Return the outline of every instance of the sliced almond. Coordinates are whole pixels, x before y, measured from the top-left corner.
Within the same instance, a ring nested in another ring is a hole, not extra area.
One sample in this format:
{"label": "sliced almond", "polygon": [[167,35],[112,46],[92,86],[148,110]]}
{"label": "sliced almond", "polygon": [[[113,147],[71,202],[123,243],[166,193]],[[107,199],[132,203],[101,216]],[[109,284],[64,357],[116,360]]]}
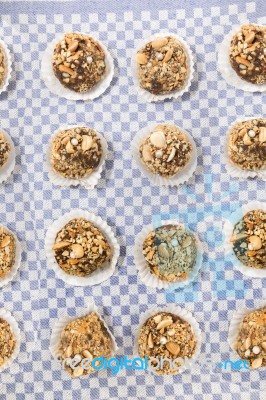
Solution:
{"label": "sliced almond", "polygon": [[174,147],[173,147],[169,156],[167,160],[167,162],[168,162],[172,161],[175,156],[176,152],[176,148]]}
{"label": "sliced almond", "polygon": [[253,31],[249,33],[245,38],[245,43],[250,44],[254,41],[255,37],[255,32]]}
{"label": "sliced almond", "polygon": [[149,348],[153,348],[154,346],[153,339],[152,338],[152,334],[150,331],[148,338],[148,346]]}
{"label": "sliced almond", "polygon": [[60,241],[62,242],[58,242],[54,244],[53,249],[53,250],[57,250],[62,249],[69,246],[70,244],[71,246],[71,243],[66,241]]}
{"label": "sliced almond", "polygon": [[166,144],[166,140],[164,132],[158,131],[154,132],[150,135],[150,141],[155,147],[159,148],[163,148]]}
{"label": "sliced almond", "polygon": [[83,151],[87,151],[88,150],[92,147],[93,141],[92,137],[87,135],[83,135],[82,140],[82,144],[81,146]]}
{"label": "sliced almond", "polygon": [[64,356],[68,358],[69,357],[70,357],[73,351],[71,344],[70,346],[68,346],[64,354]]}
{"label": "sliced almond", "polygon": [[192,240],[190,236],[187,236],[183,242],[182,243],[182,248],[186,248],[187,247],[191,244]]}
{"label": "sliced almond", "polygon": [[73,252],[75,256],[75,258],[82,258],[84,255],[84,251],[83,247],[79,244],[73,244],[71,247]]}
{"label": "sliced almond", "polygon": [[61,141],[61,144],[66,145],[70,139],[69,136],[65,136]]}
{"label": "sliced almond", "polygon": [[266,342],[263,342],[261,345],[264,350],[266,350]]}
{"label": "sliced almond", "polygon": [[148,144],[145,144],[143,147],[142,153],[144,161],[151,161],[153,158],[151,148]]}
{"label": "sliced almond", "polygon": [[246,350],[250,347],[251,343],[251,338],[249,337],[245,340],[244,345],[244,349]]}
{"label": "sliced almond", "polygon": [[164,243],[161,243],[158,247],[158,253],[160,257],[167,259],[169,258],[169,253]]}
{"label": "sliced almond", "polygon": [[75,52],[78,46],[79,42],[77,40],[73,40],[75,41],[70,42],[68,47],[68,51],[73,52]]}
{"label": "sliced almond", "polygon": [[0,246],[2,248],[6,247],[10,242],[11,238],[11,237],[7,235],[7,236],[4,237],[4,239],[2,239]]}
{"label": "sliced almond", "polygon": [[262,144],[263,143],[266,142],[266,127],[260,127],[259,140]]}
{"label": "sliced almond", "polygon": [[161,320],[161,315],[159,315],[161,314],[157,315],[153,318],[156,324],[157,323],[158,324]]}
{"label": "sliced almond", "polygon": [[135,59],[138,64],[146,64],[148,60],[147,55],[143,53],[136,53],[135,58]]}
{"label": "sliced almond", "polygon": [[175,329],[170,329],[167,331],[167,335],[172,336],[175,334]]}
{"label": "sliced almond", "polygon": [[165,37],[161,37],[163,38],[154,39],[156,40],[152,41],[151,45],[154,49],[158,49],[166,45],[167,45],[168,41],[169,40]]}
{"label": "sliced almond", "polygon": [[77,259],[72,259],[72,258],[68,260],[68,263],[72,265],[74,265],[78,264],[79,260]]}
{"label": "sliced almond", "polygon": [[236,62],[239,64],[242,64],[248,67],[249,68],[253,65],[247,60],[241,57],[237,56],[236,58]]}
{"label": "sliced almond", "polygon": [[172,319],[165,319],[160,322],[158,324],[156,328],[158,330],[160,330],[166,328],[166,327],[171,325],[173,323]]}
{"label": "sliced almond", "polygon": [[68,73],[69,75],[73,76],[75,73],[72,69],[68,67],[63,64],[60,64],[59,66],[59,70],[62,72]]}
{"label": "sliced almond", "polygon": [[70,153],[74,153],[74,149],[70,141],[66,144],[66,149],[67,153],[72,154]]}
{"label": "sliced almond", "polygon": [[76,367],[73,371],[73,377],[76,378],[81,376],[82,374],[83,376],[84,369],[81,367]]}
{"label": "sliced almond", "polygon": [[253,235],[249,237],[249,241],[252,247],[252,250],[257,250],[261,249],[262,245],[262,241],[261,241],[260,237],[256,236],[257,235]]}
{"label": "sliced almond", "polygon": [[238,134],[241,138],[242,137],[247,133],[247,129],[246,128],[244,128],[242,129],[238,132]]}
{"label": "sliced almond", "polygon": [[93,355],[87,350],[85,350],[84,349],[83,354],[86,358],[88,358],[92,360],[93,359]]}
{"label": "sliced almond", "polygon": [[169,352],[174,355],[178,355],[180,351],[180,347],[177,343],[173,342],[168,342],[167,344],[166,342],[166,347]]}
{"label": "sliced almond", "polygon": [[168,62],[171,58],[173,54],[173,49],[169,49],[166,53],[164,58],[163,61],[164,62]]}
{"label": "sliced almond", "polygon": [[251,369],[259,368],[262,364],[262,362],[263,360],[261,356],[260,358],[254,359],[251,366],[253,368]]}
{"label": "sliced almond", "polygon": [[249,137],[248,133],[246,133],[243,139],[244,144],[247,145],[251,145],[252,143],[250,136]]}

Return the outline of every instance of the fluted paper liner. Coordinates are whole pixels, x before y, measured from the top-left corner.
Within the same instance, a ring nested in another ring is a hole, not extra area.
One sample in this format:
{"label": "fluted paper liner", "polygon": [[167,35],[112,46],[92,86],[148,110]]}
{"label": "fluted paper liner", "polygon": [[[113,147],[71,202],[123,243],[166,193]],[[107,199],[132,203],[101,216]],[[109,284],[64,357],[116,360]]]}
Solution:
{"label": "fluted paper liner", "polygon": [[[194,353],[191,358],[187,359],[185,363],[179,367],[177,374],[191,368],[196,360],[200,353],[202,340],[202,336],[199,325],[195,318],[193,316],[191,312],[185,309],[173,304],[168,304],[170,305],[160,307],[154,306],[150,308],[145,312],[140,314],[140,319],[137,331],[135,334],[135,338],[133,350],[134,357],[139,357],[138,348],[138,339],[140,332],[143,325],[149,318],[158,313],[162,312],[166,312],[171,313],[175,315],[188,322],[191,326],[196,339],[196,348]],[[156,370],[150,369],[148,370],[156,374]]]}
{"label": "fluted paper liner", "polygon": [[19,353],[20,349],[21,341],[21,337],[20,330],[17,323],[15,319],[11,314],[11,313],[3,308],[0,308],[0,319],[2,319],[6,321],[10,324],[12,331],[16,339],[16,342],[14,350],[12,354],[8,360],[6,361],[4,365],[0,367],[0,373],[2,373],[5,369],[10,368],[11,365],[17,357]]}
{"label": "fluted paper liner", "polygon": [[0,278],[0,288],[6,285],[11,281],[13,280],[16,275],[21,263],[21,254],[22,250],[21,249],[21,245],[17,238],[17,237],[14,232],[10,231],[6,226],[0,224],[0,226],[3,226],[5,230],[6,231],[11,235],[14,237],[16,246],[15,253],[15,257],[14,262],[8,274],[4,277]]}
{"label": "fluted paper liner", "polygon": [[10,136],[7,132],[0,128],[0,133],[3,133],[4,136],[10,145],[11,149],[9,153],[7,161],[0,169],[0,185],[4,183],[11,175],[14,169],[15,165],[15,157],[16,157],[14,144]]}
{"label": "fluted paper liner", "polygon": [[3,50],[5,54],[5,65],[7,70],[6,75],[2,84],[0,87],[0,94],[5,91],[6,91],[11,77],[12,67],[11,57],[10,52],[7,46],[4,41],[0,39],[0,46]]}
{"label": "fluted paper liner", "polygon": [[146,167],[141,160],[139,153],[139,148],[142,141],[147,135],[149,135],[158,124],[149,124],[139,131],[134,137],[131,144],[131,149],[132,155],[139,169],[154,185],[159,186],[178,186],[185,183],[192,177],[196,169],[197,165],[197,148],[194,140],[191,135],[182,128],[175,125],[181,132],[185,134],[188,140],[192,146],[192,151],[190,159],[187,165],[182,169],[175,175],[169,178],[158,175],[151,172]]}
{"label": "fluted paper liner", "polygon": [[60,317],[55,323],[55,324],[52,330],[49,349],[53,357],[55,358],[57,352],[61,337],[61,334],[67,324],[79,318],[86,316],[91,313],[93,312],[97,314],[99,318],[103,323],[105,327],[111,338],[112,344],[112,353],[114,354],[118,349],[118,347],[115,338],[111,332],[109,328],[102,317],[101,316],[97,307],[93,302],[89,302],[86,308],[81,314],[73,317],[65,316]]}
{"label": "fluted paper liner", "polygon": [[[160,279],[154,274],[150,270],[148,266],[142,251],[143,247],[143,243],[145,239],[150,232],[156,228],[152,225],[144,227],[142,231],[137,235],[135,243],[134,252],[134,261],[139,274],[141,280],[146,286],[159,289],[178,289],[190,284],[192,282],[197,278],[202,265],[203,259],[203,247],[197,236],[194,232],[190,231],[194,236],[196,240],[197,252],[196,264],[194,266],[192,271],[186,279],[183,279],[173,283],[165,281]],[[175,220],[169,220],[167,221],[163,221],[162,226],[169,225],[167,224],[176,225],[180,225],[186,228],[183,224]]]}
{"label": "fluted paper liner", "polygon": [[[119,255],[119,245],[115,237],[113,232],[106,222],[96,215],[87,211],[78,209],[75,209],[63,215],[51,224],[47,231],[45,241],[45,248],[48,266],[53,268],[58,278],[63,280],[67,284],[75,286],[91,286],[99,284],[110,278],[114,273]],[[58,233],[69,221],[76,218],[83,218],[93,223],[105,236],[111,248],[112,253],[110,261],[105,261],[103,265],[96,270],[87,277],[80,277],[68,274],[61,269],[58,264],[53,253],[53,246]]]}
{"label": "fluted paper liner", "polygon": [[[266,84],[253,84],[243,79],[241,79],[233,68],[230,63],[229,54],[229,50],[231,41],[234,35],[238,33],[241,29],[242,23],[241,25],[233,28],[224,38],[223,42],[218,45],[217,62],[219,71],[226,82],[230,85],[238,89],[248,92],[266,92]],[[261,26],[262,25],[254,24],[253,25]]]}
{"label": "fluted paper liner", "polygon": [[51,147],[53,138],[57,135],[59,131],[80,127],[83,127],[83,125],[73,125],[61,127],[55,131],[50,140],[47,151],[46,158],[46,163],[48,171],[48,175],[51,182],[55,185],[64,187],[77,186],[79,185],[88,189],[93,189],[97,184],[101,176],[101,175],[107,154],[108,150],[108,145],[105,138],[97,131],[93,129],[96,132],[100,139],[102,147],[102,154],[100,162],[96,169],[93,172],[86,176],[78,179],[66,178],[61,175],[56,171],[54,169],[51,164],[50,155]]}
{"label": "fluted paper liner", "polygon": [[260,269],[249,267],[243,264],[236,256],[234,252],[231,240],[233,233],[234,228],[236,224],[240,221],[243,216],[250,211],[258,209],[261,209],[266,212],[266,204],[256,201],[252,201],[245,205],[244,205],[238,210],[234,212],[230,215],[230,220],[226,220],[224,224],[224,233],[225,237],[224,242],[224,249],[227,256],[233,264],[233,266],[239,270],[243,274],[249,277],[254,278],[266,278],[266,268]]}
{"label": "fluted paper liner", "polygon": [[224,155],[224,160],[226,168],[229,174],[234,177],[243,179],[252,178],[256,178],[256,177],[264,181],[266,181],[266,168],[265,168],[258,170],[244,170],[239,167],[232,162],[228,154],[228,145],[229,141],[230,133],[233,128],[237,123],[246,121],[254,119],[263,118],[262,116],[251,116],[253,117],[249,117],[235,120],[234,122],[229,128],[227,132],[225,140]]}
{"label": "fluted paper liner", "polygon": [[[55,75],[52,66],[52,60],[54,49],[56,45],[63,37],[64,33],[57,35],[55,39],[48,45],[44,53],[41,63],[41,77],[47,87],[52,93],[65,98],[69,100],[92,100],[102,95],[107,89],[110,85],[113,78],[114,72],[114,64],[113,59],[111,55],[104,44],[99,40],[95,38],[91,35],[87,33],[82,33],[83,34],[91,37],[98,42],[104,51],[105,55],[105,59],[106,69],[103,78],[92,88],[86,92],[82,93],[76,92],[63,86]],[[80,34],[81,32],[75,32]]]}
{"label": "fluted paper liner", "polygon": [[262,300],[258,305],[258,307],[254,308],[244,308],[236,310],[232,316],[230,316],[230,324],[228,334],[228,338],[227,340],[229,344],[235,355],[239,358],[239,356],[236,350],[235,346],[236,344],[239,331],[240,325],[245,317],[247,315],[261,308],[266,306],[266,301]]}
{"label": "fluted paper liner", "polygon": [[[189,91],[190,86],[193,79],[194,71],[194,57],[190,48],[188,44],[179,36],[172,32],[162,30],[146,39],[143,39],[139,42],[134,51],[131,62],[131,66],[132,78],[135,86],[140,97],[144,99],[148,102],[152,102],[163,101],[167,99],[176,99],[182,96],[185,92]],[[135,60],[135,55],[139,49],[143,48],[146,44],[154,40],[166,36],[171,36],[176,38],[181,44],[184,48],[187,56],[188,62],[189,73],[184,87],[180,89],[175,90],[169,93],[156,95],[149,92],[141,87],[139,83],[138,72],[137,64]]]}

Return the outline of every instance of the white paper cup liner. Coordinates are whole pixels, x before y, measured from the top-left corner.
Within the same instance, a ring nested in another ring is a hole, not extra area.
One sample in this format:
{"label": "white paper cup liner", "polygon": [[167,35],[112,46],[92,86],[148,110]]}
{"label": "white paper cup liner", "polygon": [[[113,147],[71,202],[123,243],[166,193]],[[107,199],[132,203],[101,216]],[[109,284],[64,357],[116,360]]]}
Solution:
{"label": "white paper cup liner", "polygon": [[15,319],[11,314],[11,313],[3,308],[0,308],[0,318],[6,321],[10,324],[13,333],[16,339],[16,344],[13,352],[11,356],[6,362],[3,366],[0,367],[0,373],[2,373],[5,369],[9,368],[14,361],[17,357],[19,353],[20,349],[21,341],[21,337],[20,330],[17,323]]}
{"label": "white paper cup liner", "polygon": [[[76,92],[63,86],[55,75],[53,71],[52,64],[52,60],[54,49],[56,45],[63,37],[64,33],[57,35],[55,39],[48,45],[44,53],[41,63],[41,77],[48,88],[52,93],[65,98],[69,100],[92,100],[102,95],[110,85],[114,74],[114,64],[113,59],[111,55],[103,43],[96,39],[91,35],[86,33],[82,33],[95,39],[100,45],[104,51],[105,55],[106,70],[102,79],[92,88],[88,92],[84,93]],[[75,33],[81,33],[80,31]]]}
{"label": "white paper cup liner", "polygon": [[[114,273],[120,250],[119,245],[115,237],[113,232],[106,222],[96,215],[87,211],[78,209],[75,209],[63,215],[51,224],[47,231],[45,241],[45,248],[48,264],[48,265],[53,267],[58,278],[63,280],[67,284],[75,286],[91,286],[99,284],[110,278]],[[111,248],[112,253],[112,257],[110,261],[105,261],[103,265],[96,270],[87,277],[83,277],[73,276],[66,273],[60,268],[53,254],[53,246],[58,233],[69,221],[76,218],[83,218],[93,223],[105,236]]]}
{"label": "white paper cup liner", "polygon": [[145,177],[146,176],[155,186],[178,186],[188,181],[193,175],[196,169],[197,165],[197,148],[194,140],[191,135],[182,128],[176,126],[180,131],[186,135],[189,141],[192,146],[192,151],[190,159],[187,165],[174,176],[169,178],[164,177],[153,173],[149,171],[143,163],[140,158],[139,151],[139,147],[143,139],[155,128],[157,124],[149,124],[139,131],[134,137],[131,143],[131,149],[132,155],[138,167]]}
{"label": "white paper cup liner", "polygon": [[108,150],[108,145],[105,138],[98,132],[94,130],[100,138],[102,147],[102,154],[100,162],[97,168],[89,175],[85,177],[77,179],[66,178],[61,175],[54,170],[51,164],[50,155],[51,146],[53,138],[57,135],[59,131],[60,131],[77,127],[82,127],[82,125],[73,125],[61,127],[55,131],[50,140],[47,151],[46,156],[46,163],[48,172],[48,176],[51,182],[55,185],[64,187],[77,186],[79,185],[88,189],[93,189],[97,184],[101,176],[101,175]]}
{"label": "white paper cup liner", "polygon": [[266,181],[266,168],[259,170],[256,171],[252,170],[244,170],[240,168],[231,161],[229,156],[228,153],[228,146],[230,134],[230,132],[237,123],[247,121],[256,118],[264,118],[260,116],[252,116],[254,117],[249,117],[241,119],[237,119],[229,128],[226,135],[225,141],[224,156],[224,160],[226,168],[229,174],[234,177],[243,179],[252,178],[256,178],[256,177],[264,181]]}
{"label": "white paper cup liner", "polygon": [[245,308],[235,311],[231,318],[231,320],[228,334],[228,338],[227,340],[229,344],[235,355],[239,358],[239,356],[237,352],[236,351],[235,347],[237,340],[239,330],[241,322],[243,321],[244,317],[254,311],[266,306],[266,301],[262,299],[256,308]]}
{"label": "white paper cup liner", "polygon": [[10,136],[7,132],[0,128],[0,133],[2,133],[5,135],[4,136],[10,145],[11,149],[9,154],[7,162],[0,168],[0,184],[4,183],[11,175],[14,169],[15,165],[15,157],[16,157],[14,144]]}
{"label": "white paper cup liner", "polygon": [[[231,41],[234,35],[241,30],[241,26],[244,24],[240,24],[242,25],[233,28],[224,38],[223,42],[220,45],[219,43],[217,57],[218,68],[222,76],[227,83],[232,86],[238,89],[249,92],[262,92],[266,91],[266,84],[253,84],[240,78],[232,67],[230,63],[229,56],[229,50]],[[261,26],[262,25],[254,24],[253,25]]]}
{"label": "white paper cup liner", "polygon": [[15,252],[15,259],[10,271],[9,272],[5,277],[1,278],[0,279],[0,288],[6,285],[11,281],[14,279],[15,275],[16,275],[21,263],[21,255],[22,251],[21,249],[21,245],[17,238],[17,236],[13,233],[15,232],[10,231],[7,227],[0,224],[0,226],[3,226],[6,231],[15,238],[16,247]]}
{"label": "white paper cup liner", "polygon": [[[131,64],[132,77],[133,81],[138,93],[145,101],[150,102],[165,101],[163,100],[175,98],[176,99],[182,96],[185,92],[189,91],[190,86],[193,79],[194,71],[194,58],[191,50],[187,43],[179,36],[172,32],[167,31],[163,30],[153,35],[146,39],[142,39],[138,44],[135,49],[132,57]],[[189,74],[187,78],[186,83],[184,87],[176,90],[169,93],[157,95],[153,94],[142,88],[139,84],[138,71],[137,64],[135,60],[135,56],[136,52],[147,44],[147,43],[163,36],[170,36],[174,37],[182,44],[185,49],[188,59]]]}
{"label": "white paper cup liner", "polygon": [[233,233],[234,227],[241,219],[244,215],[250,211],[254,210],[261,209],[266,212],[266,203],[262,203],[257,201],[252,201],[247,204],[242,206],[241,208],[234,212],[230,216],[230,220],[225,221],[224,226],[224,233],[225,237],[224,242],[224,249],[227,256],[232,263],[234,267],[238,269],[242,274],[252,278],[266,278],[266,268],[260,269],[249,267],[243,264],[236,256],[233,250],[231,240]]}
{"label": "white paper cup liner", "polygon": [[112,353],[114,354],[118,349],[118,347],[115,338],[109,329],[109,328],[102,317],[101,316],[98,309],[94,303],[93,302],[89,302],[85,310],[80,315],[72,317],[67,316],[63,316],[61,317],[56,321],[51,333],[50,344],[49,349],[53,357],[55,358],[59,345],[61,337],[61,334],[67,324],[77,319],[85,316],[93,312],[97,313],[97,314],[107,330],[111,338],[112,344]]}
{"label": "white paper cup liner", "polygon": [[[150,308],[145,312],[140,314],[140,319],[137,331],[135,334],[135,338],[133,350],[134,357],[139,357],[138,348],[138,338],[142,327],[145,322],[151,317],[156,314],[160,312],[168,312],[173,314],[188,322],[191,326],[197,342],[195,351],[192,357],[186,361],[183,365],[180,366],[178,373],[181,373],[187,369],[190,369],[193,365],[200,353],[202,340],[202,336],[199,325],[195,318],[193,316],[191,312],[185,309],[173,304],[169,304],[169,305],[161,307],[154,306]],[[157,374],[155,370],[149,369],[152,373]]]}
{"label": "white paper cup liner", "polygon": [[[142,231],[137,235],[135,243],[134,252],[134,261],[139,274],[141,280],[146,286],[159,289],[177,289],[182,288],[188,285],[192,282],[197,278],[202,265],[203,257],[203,247],[196,234],[190,231],[194,236],[196,240],[197,246],[197,256],[196,263],[192,271],[189,275],[187,279],[179,280],[178,282],[172,283],[165,281],[161,280],[155,275],[151,271],[147,264],[142,251],[143,243],[145,239],[150,232],[156,228],[152,225],[144,227]],[[173,225],[180,225],[186,227],[182,224],[175,220],[163,221],[162,226],[170,224]]]}
{"label": "white paper cup liner", "polygon": [[5,91],[6,91],[7,88],[11,77],[12,68],[11,63],[12,65],[10,52],[4,41],[0,39],[0,47],[4,50],[5,56],[5,64],[7,71],[6,75],[4,80],[0,86],[0,94]]}

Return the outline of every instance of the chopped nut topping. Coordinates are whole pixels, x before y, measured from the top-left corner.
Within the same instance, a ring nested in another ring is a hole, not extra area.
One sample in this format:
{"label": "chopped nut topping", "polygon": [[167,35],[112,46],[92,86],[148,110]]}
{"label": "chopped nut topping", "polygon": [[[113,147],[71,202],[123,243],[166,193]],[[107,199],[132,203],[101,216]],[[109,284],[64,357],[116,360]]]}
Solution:
{"label": "chopped nut topping", "polygon": [[[3,132],[0,131],[0,168],[4,166],[6,163],[8,159],[10,151],[11,151],[11,147],[5,136]],[[0,54],[0,60],[1,58],[1,52]]]}
{"label": "chopped nut topping", "polygon": [[245,316],[243,320],[240,325],[237,340],[235,347],[237,352],[241,358],[249,361],[251,368],[253,369],[266,366],[266,307],[257,310],[252,312]]}
{"label": "chopped nut topping", "polygon": [[259,170],[266,167],[266,119],[262,118],[257,119],[252,119],[245,121],[237,122],[232,128],[229,134],[228,149],[228,153],[231,161],[238,167],[245,170]]}
{"label": "chopped nut topping", "polygon": [[143,244],[143,254],[149,268],[152,273],[162,280],[170,282],[176,282],[187,278],[192,271],[196,263],[197,254],[197,250],[195,238],[191,232],[179,225],[172,225],[168,224],[157,228],[146,237]]}
{"label": "chopped nut topping", "polygon": [[138,64],[138,74],[141,87],[146,90],[154,94],[162,94],[171,92],[184,87],[187,80],[189,70],[186,51],[181,43],[175,38],[171,36],[159,38],[148,43],[138,51],[135,57]]}
{"label": "chopped nut topping", "polygon": [[64,228],[58,232],[53,249],[56,260],[60,268],[68,274],[83,277],[88,276],[98,268],[102,266],[103,263],[111,258],[111,249],[103,233],[94,225],[90,222],[82,218],[78,218],[72,220],[64,226]]}
{"label": "chopped nut topping", "polygon": [[86,35],[77,33],[67,33],[61,41],[55,46],[52,64],[53,62],[53,70],[56,76],[64,86],[76,92],[86,92],[93,87],[103,78],[106,68],[104,51],[96,40]]}
{"label": "chopped nut topping", "polygon": [[86,316],[74,320],[67,324],[61,334],[60,342],[58,347],[57,354],[61,354],[60,361],[62,362],[67,358],[80,360],[76,364],[76,368],[72,369],[70,365],[66,362],[64,364],[65,370],[74,378],[84,375],[87,375],[96,371],[91,365],[89,366],[86,362],[86,369],[82,362],[85,358],[91,360],[103,356],[107,358],[111,356],[113,352],[111,337],[103,323],[99,317],[94,311]]}
{"label": "chopped nut topping", "polygon": [[76,179],[85,177],[91,174],[99,165],[102,155],[102,147],[100,138],[97,133],[97,132],[90,128],[86,127],[78,127],[60,131],[52,140],[51,151],[50,157],[52,166],[55,171],[66,178]]}
{"label": "chopped nut topping", "polygon": [[16,344],[16,339],[12,331],[12,329],[9,323],[1,318],[0,319],[0,367],[2,367],[10,358],[14,351]]}
{"label": "chopped nut topping", "polygon": [[265,51],[266,45],[266,28],[264,27],[250,24],[241,26],[241,30],[232,38],[229,53],[230,62],[233,68],[242,79],[254,84],[264,84],[266,81],[266,55]]}
{"label": "chopped nut topping", "polygon": [[4,278],[10,271],[15,261],[15,258],[16,244],[14,236],[7,231],[4,226],[0,226],[0,278]]}
{"label": "chopped nut topping", "polygon": [[255,268],[261,269],[266,267],[266,213],[262,210],[255,210],[249,212],[236,224],[234,229],[232,238],[233,248],[234,252],[237,257],[244,265]]}
{"label": "chopped nut topping", "polygon": [[140,145],[139,150],[140,157],[143,163],[150,172],[166,177],[171,177],[175,175],[187,165],[190,159],[192,151],[192,146],[185,134],[179,130],[176,126],[169,124],[161,124],[156,126],[152,132],[144,138]]}
{"label": "chopped nut topping", "polygon": [[[6,57],[3,49],[0,45],[0,88],[2,87],[7,74],[6,62],[5,59]],[[0,165],[1,167],[1,162]]]}
{"label": "chopped nut topping", "polygon": [[[190,324],[186,321],[175,315],[167,312],[160,312],[151,317],[145,322],[141,328],[138,339],[138,351],[140,357],[157,358],[159,362],[160,357],[168,358],[172,360],[179,358],[185,359],[183,357],[191,358],[195,352],[196,346],[196,340]],[[154,371],[160,375],[166,374],[171,375],[178,373],[178,369],[171,369],[168,361],[163,363],[163,369],[158,369]],[[180,366],[180,363],[176,362],[176,367]],[[160,317],[161,322],[157,323]]]}

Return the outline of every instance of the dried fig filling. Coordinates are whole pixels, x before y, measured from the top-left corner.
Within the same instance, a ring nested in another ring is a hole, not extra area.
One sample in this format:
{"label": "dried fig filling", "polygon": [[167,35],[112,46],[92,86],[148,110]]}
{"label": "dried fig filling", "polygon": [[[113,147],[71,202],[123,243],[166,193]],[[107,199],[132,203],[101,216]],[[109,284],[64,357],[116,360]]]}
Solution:
{"label": "dried fig filling", "polygon": [[143,255],[152,274],[156,275],[159,279],[173,283],[187,278],[195,266],[197,257],[197,249],[195,237],[190,231],[179,225],[164,225],[164,226],[157,228],[148,235],[144,241],[143,246]]}
{"label": "dried fig filling", "polygon": [[266,168],[266,119],[260,118],[256,118],[245,121],[238,122],[233,126],[229,134],[228,149],[228,154],[232,162],[238,167],[244,170],[260,170]]}
{"label": "dried fig filling", "polygon": [[95,86],[103,77],[106,69],[105,60],[105,54],[99,43],[91,37],[83,34],[73,33],[67,33],[61,41],[55,47],[52,61],[54,74],[64,86],[76,92],[86,92]]}
{"label": "dried fig filling", "polygon": [[231,65],[236,72],[242,79],[254,84],[264,84],[266,80],[266,28],[262,26],[258,26],[251,24],[249,25],[243,25],[240,30],[232,39],[229,51],[229,57]]}
{"label": "dried fig filling", "polygon": [[[165,312],[159,312],[148,319],[141,328],[138,338],[138,350],[139,356],[144,358],[146,355],[148,359],[155,358],[160,360],[160,357],[167,358],[174,360],[178,358],[185,360],[185,357],[191,358],[195,352],[197,342],[191,326],[188,322],[171,313]],[[169,375],[173,375],[178,373],[178,367],[180,367],[183,362],[176,361],[172,369],[170,363],[166,361],[161,368],[156,369],[155,372],[160,375],[168,374]],[[152,360],[151,364],[156,368],[156,362]]]}
{"label": "dried fig filling", "polygon": [[104,264],[105,261],[110,260],[111,254],[111,248],[104,234],[92,223],[82,218],[78,218],[70,221],[58,232],[53,249],[56,260],[61,269],[68,274],[83,277],[89,276],[93,272]]}
{"label": "dried fig filling", "polygon": [[249,212],[236,224],[234,229],[232,238],[233,250],[238,259],[245,265],[249,267],[260,269],[266,268],[266,213],[262,210],[255,210]]}
{"label": "dried fig filling", "polygon": [[140,85],[142,88],[156,95],[161,94],[169,93],[175,90],[183,88],[186,84],[189,72],[188,59],[185,49],[181,43],[175,38],[171,36],[165,36],[148,43],[136,53],[135,59],[138,65],[138,74]]}
{"label": "dried fig filling", "polygon": [[245,316],[243,320],[240,325],[236,343],[235,348],[241,359],[247,360],[250,364],[250,367],[253,369],[266,366],[266,309],[265,307],[258,310],[252,312]]}
{"label": "dried fig filling", "polygon": [[152,132],[144,138],[140,145],[139,150],[140,158],[145,166],[150,172],[166,177],[170,177],[174,176],[184,168],[187,166],[190,160],[192,152],[192,146],[186,135],[173,125],[169,124],[161,124],[156,126]]}

